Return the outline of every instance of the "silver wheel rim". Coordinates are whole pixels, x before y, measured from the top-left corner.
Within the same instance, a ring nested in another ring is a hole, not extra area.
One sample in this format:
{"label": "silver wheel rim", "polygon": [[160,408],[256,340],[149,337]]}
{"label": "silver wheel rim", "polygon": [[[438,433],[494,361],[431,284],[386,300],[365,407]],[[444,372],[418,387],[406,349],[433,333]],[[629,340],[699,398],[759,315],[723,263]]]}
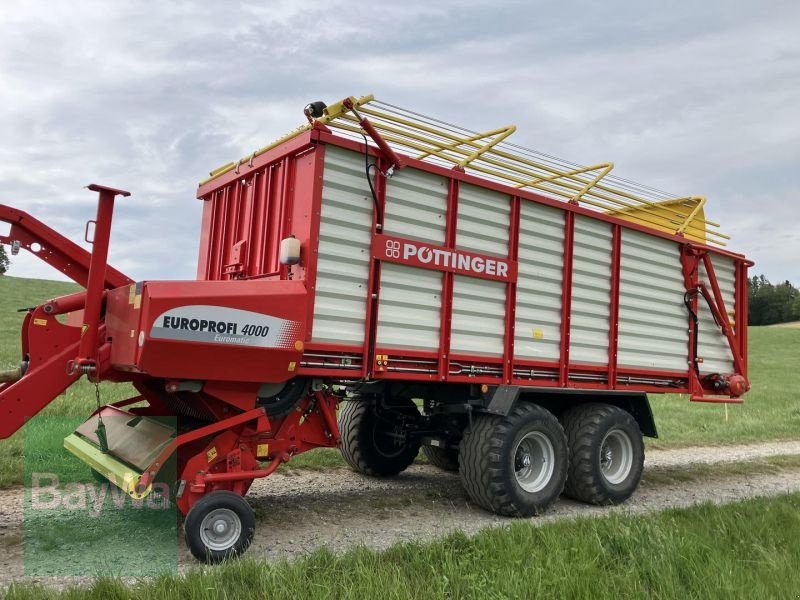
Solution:
{"label": "silver wheel rim", "polygon": [[550,481],[554,472],[555,460],[555,454],[552,443],[542,432],[529,432],[521,438],[514,449],[513,458],[513,465],[516,481],[524,491],[531,493],[541,491]]}
{"label": "silver wheel rim", "polygon": [[201,540],[206,547],[213,551],[224,551],[233,547],[241,536],[242,526],[240,518],[233,510],[225,508],[219,508],[210,512],[203,518],[200,528],[200,536]]}
{"label": "silver wheel rim", "polygon": [[633,450],[630,438],[623,430],[613,429],[607,433],[601,444],[600,455],[600,465],[603,476],[611,485],[617,485],[625,481],[632,469],[633,463]]}

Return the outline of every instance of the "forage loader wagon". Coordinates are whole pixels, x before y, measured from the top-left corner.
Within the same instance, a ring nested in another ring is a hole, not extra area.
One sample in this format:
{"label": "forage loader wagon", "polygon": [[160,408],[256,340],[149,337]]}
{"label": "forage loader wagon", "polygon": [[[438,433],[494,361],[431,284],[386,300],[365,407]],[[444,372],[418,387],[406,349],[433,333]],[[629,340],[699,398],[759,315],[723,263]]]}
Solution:
{"label": "forage loader wagon", "polygon": [[[211,173],[198,189],[203,211],[198,270],[196,281],[135,281],[106,264],[113,205],[123,191],[92,184],[99,197],[91,254],[20,210],[0,205],[0,218],[12,226],[1,242],[31,251],[87,289],[29,308],[23,325],[21,363],[0,383],[0,437],[6,438],[78,379],[133,383],[138,396],[100,408],[64,442],[67,449],[136,499],[146,496],[170,460],[176,469],[175,494],[189,548],[201,560],[217,560],[246,550],[256,523],[244,496],[254,479],[268,476],[294,455],[316,448],[338,446],[353,469],[372,476],[394,476],[408,467],[422,448],[434,465],[459,472],[468,496],[478,505],[503,515],[526,516],[545,510],[562,493],[593,504],[621,503],[637,489],[644,458],[642,435],[656,436],[647,393],[682,393],[695,401],[738,402],[747,388],[747,258],[723,249],[727,237],[704,214],[704,197],[678,198],[610,175],[611,163],[582,167],[508,143],[513,126],[478,134],[368,97],[306,106],[307,125],[267,147]],[[167,425],[162,416],[176,416],[177,427]]]}

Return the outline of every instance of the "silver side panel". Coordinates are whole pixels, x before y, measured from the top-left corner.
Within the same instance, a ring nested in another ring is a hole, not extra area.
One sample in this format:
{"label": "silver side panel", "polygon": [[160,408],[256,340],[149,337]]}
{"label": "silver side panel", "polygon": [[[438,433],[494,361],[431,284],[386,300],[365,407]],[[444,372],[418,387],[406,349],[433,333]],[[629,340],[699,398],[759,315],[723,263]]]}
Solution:
{"label": "silver side panel", "polygon": [[384,218],[384,233],[432,243],[438,245],[443,245],[445,241],[446,215],[448,190],[448,181],[440,176],[409,168],[400,171],[387,182],[386,199],[386,206]]}
{"label": "silver side panel", "polygon": [[576,214],[575,219],[570,334],[570,363],[601,365],[607,364],[609,343],[612,239],[612,228],[610,224]]}
{"label": "silver side panel", "polygon": [[458,249],[477,253],[507,257],[510,225],[510,197],[505,194],[468,184],[462,184],[459,189],[457,231],[456,244]]}
{"label": "silver side panel", "polygon": [[381,267],[381,283],[378,319],[377,344],[382,347],[403,348],[423,350],[438,350],[441,319],[442,287],[442,272],[384,262]]}
{"label": "silver side panel", "polygon": [[559,359],[562,296],[564,229],[565,214],[563,210],[523,200],[521,207],[519,254],[519,273],[516,298],[517,306],[515,329],[515,357],[523,359],[554,360]]}
{"label": "silver side panel", "polygon": [[[378,315],[377,345],[385,347],[438,351],[441,323],[441,305],[443,276],[441,272],[384,262],[381,267],[381,282]],[[404,169],[387,181],[387,194],[384,233],[441,245],[445,243],[448,182],[444,177],[413,169]]]}
{"label": "silver side panel", "polygon": [[619,321],[618,362],[619,367],[683,371],[687,371],[688,341],[688,314],[683,302],[684,290],[679,248],[677,243],[633,230],[622,229]]}
{"label": "silver side panel", "polygon": [[[451,354],[477,354],[502,356],[504,347],[506,296],[507,283],[456,275],[454,279],[451,336]],[[456,241],[458,249],[484,254],[506,257],[508,253],[508,241],[510,225],[511,196],[469,184],[462,184],[459,189]]]}
{"label": "silver side panel", "polygon": [[369,268],[373,203],[364,172],[363,155],[330,145],[326,147],[322,200],[318,268],[316,285],[312,342],[362,345],[364,338],[367,287]]}
{"label": "silver side panel", "polygon": [[476,354],[502,356],[504,348],[505,311],[507,283],[480,279],[455,274],[453,288],[453,301],[451,333],[451,354]]}
{"label": "silver side panel", "polygon": [[[704,361],[699,365],[701,373],[719,373],[726,374],[734,372],[733,359],[727,339],[715,322],[711,311],[706,301],[701,296],[698,301],[698,317],[699,321],[698,354]],[[712,255],[712,262],[725,306],[732,321],[736,320],[737,315],[733,314],[735,306],[735,264],[731,259],[717,255]],[[700,277],[713,297],[713,292],[705,268],[701,263]]]}

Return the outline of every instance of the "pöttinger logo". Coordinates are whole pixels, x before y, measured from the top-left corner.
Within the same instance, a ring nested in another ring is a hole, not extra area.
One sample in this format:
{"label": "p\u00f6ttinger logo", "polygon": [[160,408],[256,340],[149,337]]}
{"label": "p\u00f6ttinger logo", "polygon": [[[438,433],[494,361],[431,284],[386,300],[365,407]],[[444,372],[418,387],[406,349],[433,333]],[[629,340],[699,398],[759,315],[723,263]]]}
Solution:
{"label": "p\u00f6ttinger logo", "polygon": [[394,258],[396,259],[400,257],[400,242],[395,240],[387,240],[385,250],[387,258]]}

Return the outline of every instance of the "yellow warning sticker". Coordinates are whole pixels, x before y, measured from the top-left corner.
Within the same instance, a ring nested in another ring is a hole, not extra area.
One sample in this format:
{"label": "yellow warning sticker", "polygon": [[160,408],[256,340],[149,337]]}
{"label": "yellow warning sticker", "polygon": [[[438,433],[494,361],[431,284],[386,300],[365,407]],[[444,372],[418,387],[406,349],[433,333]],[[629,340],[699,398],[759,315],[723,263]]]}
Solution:
{"label": "yellow warning sticker", "polygon": [[129,304],[134,304],[134,302],[136,294],[136,288],[135,284],[130,285],[129,296]]}
{"label": "yellow warning sticker", "polygon": [[212,447],[211,449],[207,451],[207,459],[209,463],[213,461],[217,456],[218,455],[217,451],[215,447]]}
{"label": "yellow warning sticker", "polygon": [[83,336],[87,330],[88,330],[89,326],[88,324],[83,324],[81,328],[81,336]]}
{"label": "yellow warning sticker", "polygon": [[269,454],[269,445],[267,444],[258,444],[257,447],[257,458],[266,458]]}
{"label": "yellow warning sticker", "polygon": [[297,363],[293,361],[288,364],[288,371],[291,372],[295,371],[296,369],[296,365]]}
{"label": "yellow warning sticker", "polygon": [[532,336],[535,339],[542,339],[544,338],[544,334],[543,330],[539,329],[533,329]]}
{"label": "yellow warning sticker", "polygon": [[134,303],[133,306],[135,310],[136,310],[140,309],[141,303],[141,298],[142,298],[141,294],[137,294],[134,299]]}
{"label": "yellow warning sticker", "polygon": [[35,318],[34,321],[34,325],[39,326],[46,326],[48,323],[47,319]]}

